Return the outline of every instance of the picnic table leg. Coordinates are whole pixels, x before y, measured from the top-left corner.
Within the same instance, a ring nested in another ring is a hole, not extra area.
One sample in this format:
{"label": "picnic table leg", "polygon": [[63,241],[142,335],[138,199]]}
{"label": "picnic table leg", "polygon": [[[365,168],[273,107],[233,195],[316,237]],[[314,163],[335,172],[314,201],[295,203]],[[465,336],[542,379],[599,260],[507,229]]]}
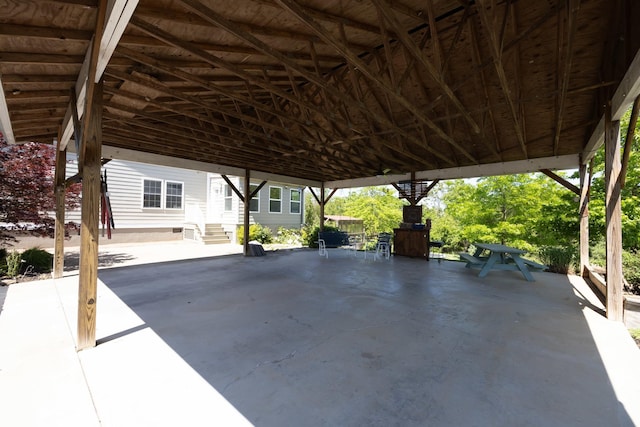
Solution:
{"label": "picnic table leg", "polygon": [[478,275],[478,277],[482,278],[485,277],[492,268],[495,263],[499,260],[501,256],[500,254],[495,252],[491,252],[490,256]]}
{"label": "picnic table leg", "polygon": [[533,282],[535,280],[532,275],[527,266],[523,261],[520,256],[516,255],[517,254],[512,254],[512,258],[527,281]]}

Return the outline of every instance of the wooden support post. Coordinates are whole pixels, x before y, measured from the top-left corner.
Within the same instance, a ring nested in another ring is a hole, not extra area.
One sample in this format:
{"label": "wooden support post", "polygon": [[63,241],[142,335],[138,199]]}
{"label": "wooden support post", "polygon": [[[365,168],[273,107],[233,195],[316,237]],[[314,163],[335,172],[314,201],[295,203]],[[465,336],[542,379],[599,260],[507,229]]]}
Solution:
{"label": "wooden support post", "polygon": [[623,321],[623,297],[622,252],[621,207],[621,190],[619,177],[621,168],[620,147],[620,121],[611,121],[611,108],[609,104],[605,113],[605,181],[606,189],[605,198],[606,220],[606,306],[607,318],[614,321]]}
{"label": "wooden support post", "polygon": [[55,211],[54,246],[53,273],[53,278],[59,278],[63,277],[64,265],[64,249],[65,227],[65,200],[66,188],[65,184],[66,166],[66,149],[62,150],[56,145],[55,175],[54,179]]}
{"label": "wooden support post", "polygon": [[589,200],[591,177],[590,170],[587,169],[587,165],[581,164],[579,171],[580,175],[580,193],[579,214],[580,218],[579,233],[580,272],[580,274],[584,277],[588,276],[588,269],[590,265],[589,252]]}
{"label": "wooden support post", "polygon": [[324,229],[324,219],[325,213],[324,215],[325,201],[325,187],[324,182],[321,183],[320,194],[320,201],[319,205],[320,205],[319,231],[322,232]]}
{"label": "wooden support post", "polygon": [[250,256],[249,240],[250,206],[251,197],[250,184],[250,170],[246,168],[245,172],[244,185],[244,198],[243,202],[244,214],[243,223],[244,221],[243,238],[243,250],[244,256]]}
{"label": "wooden support post", "polygon": [[89,122],[84,122],[82,146],[84,153],[82,157],[83,166],[81,228],[78,317],[78,350],[95,346],[97,287],[99,222],[101,155],[102,129],[102,82],[95,85],[95,92],[93,96],[93,101],[89,107],[91,110],[90,114],[84,116],[91,118]]}

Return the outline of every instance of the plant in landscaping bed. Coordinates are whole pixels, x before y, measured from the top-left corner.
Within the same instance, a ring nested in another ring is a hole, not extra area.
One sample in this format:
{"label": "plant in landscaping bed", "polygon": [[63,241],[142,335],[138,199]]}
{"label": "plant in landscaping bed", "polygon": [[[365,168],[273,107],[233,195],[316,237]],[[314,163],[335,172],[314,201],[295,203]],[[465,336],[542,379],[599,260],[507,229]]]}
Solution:
{"label": "plant in landscaping bed", "polygon": [[[257,241],[264,244],[271,243],[273,240],[272,233],[271,229],[267,227],[260,224],[252,224],[249,228],[249,241]],[[240,244],[244,244],[244,227],[242,226],[238,228],[238,240]]]}
{"label": "plant in landscaping bed", "polygon": [[291,245],[300,245],[302,242],[301,229],[290,228],[290,229],[283,227],[279,227],[276,235],[274,239],[274,243],[286,244]]}
{"label": "plant in landscaping bed", "polygon": [[548,271],[563,274],[567,274],[570,270],[572,263],[575,258],[575,251],[573,248],[561,247],[554,247],[548,246],[540,249],[539,254],[542,263],[548,266]]}
{"label": "plant in landscaping bed", "polygon": [[7,270],[7,275],[13,278],[17,276],[20,272],[22,260],[20,253],[16,251],[12,251],[6,256]]}
{"label": "plant in landscaping bed", "polygon": [[26,266],[32,266],[35,273],[49,273],[52,268],[53,259],[53,255],[45,250],[38,248],[32,248],[27,250],[22,253],[22,258]]}
{"label": "plant in landscaping bed", "polygon": [[623,272],[624,278],[628,281],[630,287],[629,291],[640,296],[640,251],[623,251],[622,257],[623,263]]}

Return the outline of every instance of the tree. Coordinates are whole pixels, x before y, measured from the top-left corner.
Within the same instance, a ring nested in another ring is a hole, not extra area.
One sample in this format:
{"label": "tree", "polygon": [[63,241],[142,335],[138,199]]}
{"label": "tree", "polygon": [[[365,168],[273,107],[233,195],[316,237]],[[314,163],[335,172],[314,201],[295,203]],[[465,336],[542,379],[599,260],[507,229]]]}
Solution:
{"label": "tree", "polygon": [[377,234],[383,232],[390,232],[399,225],[402,220],[402,209],[403,203],[397,196],[394,191],[387,187],[368,187],[352,193],[329,209],[340,209],[341,212],[337,212],[331,211],[331,213],[345,215],[362,219],[366,234]]}
{"label": "tree", "polygon": [[[556,183],[540,174],[523,174],[520,175],[496,176],[481,178],[474,184],[460,180],[449,183],[444,198],[446,206],[446,214],[452,217],[459,226],[463,246],[478,241],[508,244],[530,250],[539,245],[564,243],[577,240],[577,204],[571,205],[571,193]],[[561,211],[563,215],[551,217],[546,215],[557,214],[552,209],[561,202],[565,202]],[[570,213],[565,212],[568,205]],[[452,242],[444,242],[450,246]]]}
{"label": "tree", "polygon": [[[6,229],[28,227],[31,232],[42,235],[51,234],[54,221],[51,212],[55,209],[54,187],[55,147],[34,143],[28,143],[17,145],[10,145],[0,136],[0,221]],[[66,205],[69,210],[78,206],[80,187],[76,185],[67,190]],[[0,230],[0,241],[6,242],[10,235]]]}

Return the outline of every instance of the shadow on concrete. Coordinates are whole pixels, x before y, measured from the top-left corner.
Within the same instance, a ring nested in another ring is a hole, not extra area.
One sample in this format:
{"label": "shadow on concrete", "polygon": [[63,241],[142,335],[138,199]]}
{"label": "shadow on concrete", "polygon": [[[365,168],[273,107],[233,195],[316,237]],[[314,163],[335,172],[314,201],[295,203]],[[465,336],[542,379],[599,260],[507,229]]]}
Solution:
{"label": "shadow on concrete", "polygon": [[[107,254],[99,254],[98,259],[98,268],[111,267],[135,259],[135,257],[129,254],[123,253]],[[80,253],[78,252],[69,252],[65,254],[64,267],[64,271],[74,271],[79,269]]]}
{"label": "shadow on concrete", "polygon": [[312,252],[273,253],[259,259],[234,256],[101,270],[99,278],[181,357],[254,424],[264,426],[301,425],[381,426],[522,425],[567,426],[634,425],[615,393],[593,337],[582,311],[595,309],[562,274],[538,273],[534,284],[511,272],[494,272],[482,280],[457,262],[432,263],[399,257],[377,262],[352,257],[335,249],[327,260]]}
{"label": "shadow on concrete", "polygon": [[[8,286],[0,284],[0,313],[3,311],[4,307],[4,301],[5,301],[8,290]],[[1,281],[0,279],[0,283],[2,283]]]}

